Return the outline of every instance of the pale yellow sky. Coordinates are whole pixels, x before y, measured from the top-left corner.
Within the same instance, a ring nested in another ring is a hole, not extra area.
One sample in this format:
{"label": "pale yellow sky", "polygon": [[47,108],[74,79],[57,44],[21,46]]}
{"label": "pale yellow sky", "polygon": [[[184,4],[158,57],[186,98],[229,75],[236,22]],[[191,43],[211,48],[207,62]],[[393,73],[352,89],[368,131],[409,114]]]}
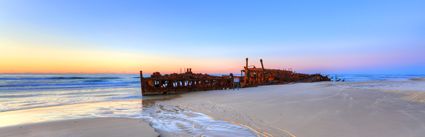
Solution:
{"label": "pale yellow sky", "polygon": [[227,60],[222,60],[219,62],[220,66],[216,67],[217,61],[206,59],[196,59],[178,58],[171,56],[158,56],[150,54],[142,54],[128,53],[116,51],[112,51],[98,50],[90,48],[83,49],[81,48],[61,48],[55,45],[45,45],[34,43],[29,43],[4,40],[0,42],[0,60],[0,73],[137,73],[141,69],[148,73],[155,71],[170,72],[178,72],[180,68],[190,67],[198,69],[198,71],[209,72],[225,72],[230,69],[234,69],[238,70],[240,68],[233,67]]}

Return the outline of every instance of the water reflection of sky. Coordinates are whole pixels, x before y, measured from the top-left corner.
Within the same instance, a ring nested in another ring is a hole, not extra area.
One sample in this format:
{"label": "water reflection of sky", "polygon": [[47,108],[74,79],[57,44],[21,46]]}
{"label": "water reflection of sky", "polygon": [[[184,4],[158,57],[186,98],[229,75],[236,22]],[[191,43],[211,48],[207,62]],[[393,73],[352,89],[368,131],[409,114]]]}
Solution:
{"label": "water reflection of sky", "polygon": [[99,74],[95,75],[79,74],[46,75],[38,75],[23,74],[19,75],[0,75],[0,112],[16,110],[29,109],[37,107],[55,106],[60,105],[74,104],[88,102],[94,102],[116,100],[141,98],[139,80],[136,75]]}
{"label": "water reflection of sky", "polygon": [[83,118],[106,117],[119,117],[136,118],[140,117],[142,110],[143,106],[141,100],[130,100],[126,101],[120,101],[98,102],[67,105],[66,105],[36,108],[21,110],[14,111],[0,112],[0,127],[10,126],[24,124],[43,122],[59,120],[74,119]]}
{"label": "water reflection of sky", "polygon": [[150,123],[151,126],[163,136],[200,136],[204,135],[209,136],[221,136],[225,135],[236,136],[255,136],[254,132],[247,128],[227,122],[214,119],[204,114],[182,109],[175,106],[162,105],[154,103],[154,100],[149,99],[144,101],[140,99],[133,99],[133,100],[99,102],[95,102],[47,107],[36,108],[4,112],[0,112],[0,127],[12,126],[26,124],[63,120],[87,118],[110,117],[131,118],[142,119]]}

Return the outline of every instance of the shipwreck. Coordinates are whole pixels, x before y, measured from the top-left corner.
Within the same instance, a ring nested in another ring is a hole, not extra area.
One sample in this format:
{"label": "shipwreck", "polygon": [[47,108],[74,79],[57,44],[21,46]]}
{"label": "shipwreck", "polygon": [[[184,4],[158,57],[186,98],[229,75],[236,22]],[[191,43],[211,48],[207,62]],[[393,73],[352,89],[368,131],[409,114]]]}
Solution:
{"label": "shipwreck", "polygon": [[248,62],[248,58],[246,58],[246,63],[241,72],[240,76],[234,76],[231,72],[229,75],[215,76],[206,74],[198,73],[193,73],[191,68],[189,68],[183,73],[162,74],[159,72],[155,72],[149,77],[143,77],[143,71],[140,71],[140,80],[142,95],[146,96],[149,95],[156,95],[169,94],[184,93],[194,91],[220,90],[224,90],[234,88],[236,83],[235,84],[234,79],[238,79],[238,84],[242,88],[259,86],[264,85],[284,84],[288,83],[299,82],[311,82],[330,81],[329,77],[318,74],[309,74],[297,73],[293,71],[276,69],[268,69],[264,68],[263,60],[260,58],[261,68],[257,68],[257,67],[253,65],[249,66]]}

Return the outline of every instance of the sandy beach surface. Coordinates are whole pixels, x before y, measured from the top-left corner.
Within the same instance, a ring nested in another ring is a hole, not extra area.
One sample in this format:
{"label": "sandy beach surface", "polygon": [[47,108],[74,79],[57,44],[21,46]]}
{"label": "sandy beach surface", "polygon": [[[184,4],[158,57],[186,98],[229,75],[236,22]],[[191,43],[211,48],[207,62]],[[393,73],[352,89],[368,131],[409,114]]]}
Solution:
{"label": "sandy beach surface", "polygon": [[[227,90],[195,92],[173,96],[158,96],[141,99],[94,102],[44,107],[0,112],[0,137],[134,137],[138,136],[149,137],[154,136],[200,136],[204,135],[217,136],[251,136],[254,132],[257,136],[274,137],[356,137],[364,136],[371,137],[423,137],[425,133],[425,79],[413,79],[402,81],[337,82],[302,83],[253,87],[236,90]],[[110,118],[112,117],[135,117],[133,118]],[[71,120],[62,120],[69,118],[80,118]]]}
{"label": "sandy beach surface", "polygon": [[390,82],[392,81],[332,83],[328,82],[318,83],[304,83],[281,85],[265,86],[235,90],[196,92],[185,94],[178,98],[171,100],[159,102],[162,104],[178,106],[187,109],[203,113],[218,119],[227,121],[248,127],[256,131],[257,135],[264,136],[321,137],[358,137],[362,136],[375,137],[423,137],[425,134],[425,104],[423,104],[425,89],[425,82],[421,80]]}
{"label": "sandy beach surface", "polygon": [[0,137],[157,137],[158,135],[147,123],[141,120],[136,119],[122,118],[90,118],[86,119],[66,120],[60,121],[46,122],[40,123],[23,125],[0,128]]}

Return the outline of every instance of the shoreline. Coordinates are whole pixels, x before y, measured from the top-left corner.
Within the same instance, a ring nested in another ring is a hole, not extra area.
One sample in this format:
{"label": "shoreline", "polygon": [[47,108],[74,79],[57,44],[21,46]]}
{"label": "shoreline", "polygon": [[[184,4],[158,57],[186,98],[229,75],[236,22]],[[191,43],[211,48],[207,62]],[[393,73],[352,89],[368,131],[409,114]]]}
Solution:
{"label": "shoreline", "polygon": [[[158,102],[168,105],[175,105],[190,110],[206,114],[217,119],[245,125],[256,130],[264,136],[288,136],[317,137],[340,136],[350,137],[365,136],[406,136],[419,137],[425,133],[425,104],[419,101],[406,99],[407,95],[411,93],[412,86],[423,87],[425,82],[407,82],[410,84],[403,84],[396,82],[392,82],[393,86],[385,88],[389,83],[385,81],[383,82],[368,82],[372,85],[365,86],[358,82],[344,83],[332,83],[328,82],[312,83],[301,83],[282,85],[263,86],[237,90],[197,92],[182,94],[180,98]],[[425,89],[413,93],[422,94]],[[397,90],[401,92],[385,92],[389,91]]]}
{"label": "shoreline", "polygon": [[0,136],[5,137],[20,137],[24,136],[29,137],[70,137],[68,136],[77,137],[113,137],[132,136],[136,136],[157,137],[159,134],[155,132],[153,128],[149,126],[149,124],[140,119],[122,118],[85,118],[81,119],[63,120],[45,122],[12,126],[0,128]]}
{"label": "shoreline", "polygon": [[[182,94],[163,96],[151,96],[138,100],[117,100],[106,102],[93,102],[53,106],[14,111],[0,112],[0,119],[6,120],[5,122],[18,123],[16,125],[0,127],[0,136],[13,137],[22,136],[39,137],[48,135],[62,137],[71,135],[76,136],[103,136],[110,137],[121,136],[114,134],[104,134],[110,131],[140,135],[158,136],[159,132],[142,119],[128,118],[114,118],[110,113],[123,111],[127,108],[139,108],[157,104],[161,106],[170,106],[170,110],[179,109],[202,113],[216,120],[223,121],[246,128],[260,136],[315,137],[340,136],[350,137],[363,136],[406,136],[419,137],[425,133],[425,110],[425,103],[422,102],[425,98],[425,81],[372,81],[368,82],[340,82],[295,83],[280,85],[269,85],[236,90],[222,90],[193,92]],[[97,112],[101,115],[95,115],[85,118],[62,120],[54,117],[43,120],[36,117],[42,115],[52,113],[56,115],[67,115],[71,114],[77,116]],[[28,124],[18,124],[29,120],[36,120]],[[101,113],[92,110],[100,107]],[[67,111],[57,111],[66,109]],[[14,119],[12,122],[7,120]],[[70,134],[75,132],[79,134]]]}

